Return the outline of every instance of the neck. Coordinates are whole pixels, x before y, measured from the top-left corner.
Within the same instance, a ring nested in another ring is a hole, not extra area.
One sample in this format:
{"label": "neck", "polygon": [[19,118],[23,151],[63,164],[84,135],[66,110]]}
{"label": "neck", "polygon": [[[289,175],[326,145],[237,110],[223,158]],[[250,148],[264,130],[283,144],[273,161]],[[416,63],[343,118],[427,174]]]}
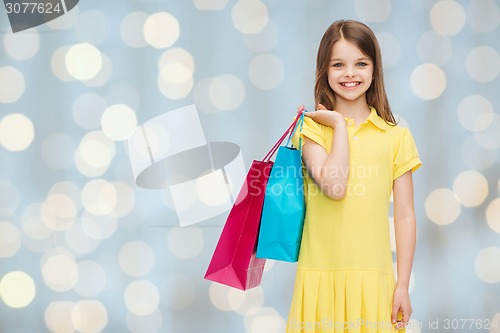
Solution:
{"label": "neck", "polygon": [[359,98],[353,101],[345,100],[338,98],[336,101],[335,110],[341,114],[345,117],[349,118],[354,119],[356,123],[362,122],[367,118],[370,113],[370,109],[365,99]]}

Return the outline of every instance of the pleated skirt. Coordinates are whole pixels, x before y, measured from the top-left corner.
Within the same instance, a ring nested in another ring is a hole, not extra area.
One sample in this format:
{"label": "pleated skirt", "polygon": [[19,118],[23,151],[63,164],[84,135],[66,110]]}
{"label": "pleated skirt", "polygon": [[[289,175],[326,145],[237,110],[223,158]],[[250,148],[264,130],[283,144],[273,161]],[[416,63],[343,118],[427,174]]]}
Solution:
{"label": "pleated skirt", "polygon": [[287,324],[287,333],[337,333],[341,332],[356,333],[379,333],[396,332],[405,333],[405,329],[395,329],[391,322],[392,304],[395,282],[394,275],[378,271],[358,270],[353,269],[330,271],[309,270],[302,268],[298,268],[295,282],[294,291]]}

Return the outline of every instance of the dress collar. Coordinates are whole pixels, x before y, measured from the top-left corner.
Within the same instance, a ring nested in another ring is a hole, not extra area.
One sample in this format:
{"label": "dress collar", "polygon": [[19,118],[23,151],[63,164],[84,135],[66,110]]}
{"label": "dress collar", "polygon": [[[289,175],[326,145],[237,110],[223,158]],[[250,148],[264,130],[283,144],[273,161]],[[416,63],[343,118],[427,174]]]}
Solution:
{"label": "dress collar", "polygon": [[370,114],[367,119],[367,120],[371,122],[376,126],[382,130],[386,130],[388,125],[383,118],[382,118],[378,115],[376,110],[374,107],[370,106],[370,110],[371,110]]}

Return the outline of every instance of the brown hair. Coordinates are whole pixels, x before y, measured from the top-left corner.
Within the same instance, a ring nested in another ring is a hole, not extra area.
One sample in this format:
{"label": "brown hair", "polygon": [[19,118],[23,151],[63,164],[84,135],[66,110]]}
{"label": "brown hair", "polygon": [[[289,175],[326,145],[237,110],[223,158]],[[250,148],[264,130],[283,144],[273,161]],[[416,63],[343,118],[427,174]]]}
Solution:
{"label": "brown hair", "polygon": [[363,23],[352,20],[340,20],[333,23],[325,32],[321,40],[317,55],[316,80],[314,89],[315,101],[316,106],[322,103],[328,110],[334,110],[335,106],[335,95],[328,82],[328,72],[333,47],[336,42],[343,39],[352,43],[358,47],[362,53],[366,55],[373,63],[374,67],[373,74],[374,79],[366,93],[366,97],[368,105],[373,106],[377,111],[378,115],[391,125],[397,124],[390,108],[384,85],[381,54],[380,47],[375,35],[371,29]]}

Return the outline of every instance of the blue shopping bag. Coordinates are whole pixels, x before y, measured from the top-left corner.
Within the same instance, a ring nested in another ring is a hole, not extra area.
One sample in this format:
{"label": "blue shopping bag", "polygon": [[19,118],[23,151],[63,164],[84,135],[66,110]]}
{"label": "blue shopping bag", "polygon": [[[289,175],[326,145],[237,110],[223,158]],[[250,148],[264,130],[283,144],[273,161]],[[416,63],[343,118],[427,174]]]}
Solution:
{"label": "blue shopping bag", "polygon": [[290,139],[297,128],[302,129],[304,114],[300,113],[297,117],[286,146],[280,146],[266,187],[257,247],[256,257],[291,262],[296,262],[298,258],[306,209],[304,200],[302,164],[301,155],[301,139],[299,139],[299,150],[289,146]]}

